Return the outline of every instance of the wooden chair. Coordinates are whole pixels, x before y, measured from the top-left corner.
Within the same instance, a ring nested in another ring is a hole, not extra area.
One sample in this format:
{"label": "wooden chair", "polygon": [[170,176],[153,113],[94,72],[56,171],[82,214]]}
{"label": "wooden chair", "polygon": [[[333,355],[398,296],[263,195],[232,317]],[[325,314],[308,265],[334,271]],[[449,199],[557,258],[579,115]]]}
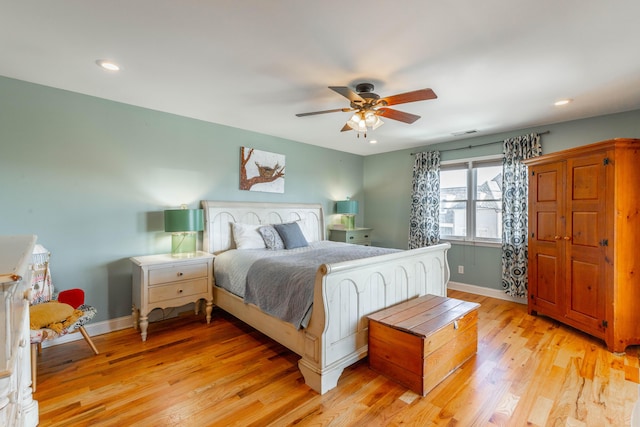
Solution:
{"label": "wooden chair", "polygon": [[[96,314],[96,309],[84,303],[84,291],[78,288],[61,291],[56,294],[51,280],[49,266],[50,252],[40,245],[36,245],[32,259],[32,267],[33,271],[32,278],[31,308],[37,305],[56,301],[70,305],[74,309],[79,311],[73,319],[68,321],[66,326],[62,327],[63,323],[57,324],[55,328],[51,325],[30,330],[32,389],[36,392],[37,360],[37,356],[42,353],[42,342],[55,339],[67,334],[79,331],[95,354],[100,354],[84,327]],[[62,322],[66,319],[58,319]]]}

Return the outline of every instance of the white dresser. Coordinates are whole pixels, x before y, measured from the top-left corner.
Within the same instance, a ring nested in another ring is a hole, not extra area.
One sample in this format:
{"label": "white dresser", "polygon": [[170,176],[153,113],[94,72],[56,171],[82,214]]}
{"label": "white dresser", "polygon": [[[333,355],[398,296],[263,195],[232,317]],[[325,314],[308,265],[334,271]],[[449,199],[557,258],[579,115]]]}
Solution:
{"label": "white dresser", "polygon": [[32,254],[37,236],[27,235],[18,236],[0,236],[0,293],[3,302],[0,314],[0,344],[3,348],[0,352],[0,426],[34,426],[38,424],[38,403],[33,400],[31,387],[29,309],[30,278],[31,274],[30,266]]}

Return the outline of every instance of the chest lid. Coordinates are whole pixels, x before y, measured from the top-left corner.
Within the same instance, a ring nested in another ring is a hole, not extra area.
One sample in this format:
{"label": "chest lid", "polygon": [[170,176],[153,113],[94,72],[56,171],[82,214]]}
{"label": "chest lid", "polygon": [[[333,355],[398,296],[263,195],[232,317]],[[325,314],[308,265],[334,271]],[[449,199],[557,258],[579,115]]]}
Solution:
{"label": "chest lid", "polygon": [[369,316],[369,320],[376,321],[393,328],[424,338],[445,327],[455,322],[471,312],[478,309],[479,304],[452,298],[433,295],[426,295],[396,305],[380,311]]}

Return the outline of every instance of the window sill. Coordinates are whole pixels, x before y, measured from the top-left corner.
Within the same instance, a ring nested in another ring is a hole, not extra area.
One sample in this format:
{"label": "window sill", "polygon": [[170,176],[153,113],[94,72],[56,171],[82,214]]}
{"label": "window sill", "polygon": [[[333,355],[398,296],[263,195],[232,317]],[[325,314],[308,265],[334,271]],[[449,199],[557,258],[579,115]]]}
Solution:
{"label": "window sill", "polygon": [[502,248],[502,242],[496,242],[476,240],[468,240],[446,239],[441,239],[442,242],[447,242],[452,245],[471,246],[483,247]]}

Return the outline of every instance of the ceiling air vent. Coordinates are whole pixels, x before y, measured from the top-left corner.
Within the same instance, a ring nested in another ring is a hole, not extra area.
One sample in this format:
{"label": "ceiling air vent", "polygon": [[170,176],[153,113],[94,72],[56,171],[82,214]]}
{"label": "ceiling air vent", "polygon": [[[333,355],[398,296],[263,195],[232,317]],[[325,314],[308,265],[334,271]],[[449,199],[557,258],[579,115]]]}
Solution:
{"label": "ceiling air vent", "polygon": [[452,135],[455,136],[460,136],[464,135],[473,134],[478,132],[478,131],[474,129],[472,130],[461,131],[453,132]]}

